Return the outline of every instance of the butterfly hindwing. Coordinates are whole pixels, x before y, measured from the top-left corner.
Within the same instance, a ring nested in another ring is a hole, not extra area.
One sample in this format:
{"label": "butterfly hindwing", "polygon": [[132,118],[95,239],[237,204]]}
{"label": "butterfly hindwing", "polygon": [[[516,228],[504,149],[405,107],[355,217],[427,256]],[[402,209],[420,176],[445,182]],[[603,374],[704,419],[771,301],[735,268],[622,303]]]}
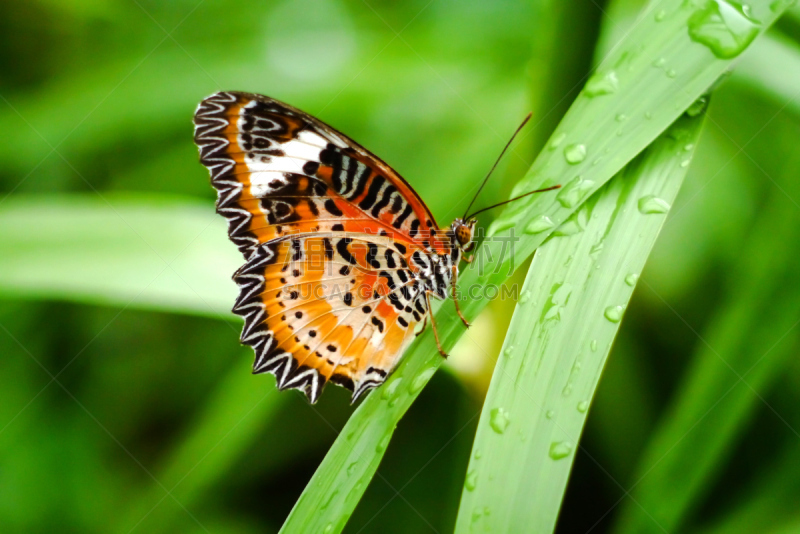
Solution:
{"label": "butterfly hindwing", "polygon": [[315,402],[328,380],[340,384],[354,392],[354,399],[383,382],[395,366],[404,349],[414,336],[414,328],[427,312],[422,286],[386,238],[365,234],[351,237],[317,236],[283,238],[260,246],[234,277],[241,291],[233,311],[246,319],[241,341],[254,347],[256,354],[254,373],[271,372],[275,374],[280,388],[295,388],[303,390],[311,402]]}

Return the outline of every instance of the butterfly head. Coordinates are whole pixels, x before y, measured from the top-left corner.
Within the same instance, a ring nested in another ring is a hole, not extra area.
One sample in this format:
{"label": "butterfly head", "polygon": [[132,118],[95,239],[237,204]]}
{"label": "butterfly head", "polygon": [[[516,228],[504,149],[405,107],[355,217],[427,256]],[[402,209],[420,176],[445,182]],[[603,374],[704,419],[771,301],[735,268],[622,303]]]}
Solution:
{"label": "butterfly head", "polygon": [[454,241],[458,248],[464,252],[469,252],[474,246],[474,232],[477,221],[475,218],[470,218],[466,220],[458,218],[454,220],[451,226],[451,230],[454,237]]}

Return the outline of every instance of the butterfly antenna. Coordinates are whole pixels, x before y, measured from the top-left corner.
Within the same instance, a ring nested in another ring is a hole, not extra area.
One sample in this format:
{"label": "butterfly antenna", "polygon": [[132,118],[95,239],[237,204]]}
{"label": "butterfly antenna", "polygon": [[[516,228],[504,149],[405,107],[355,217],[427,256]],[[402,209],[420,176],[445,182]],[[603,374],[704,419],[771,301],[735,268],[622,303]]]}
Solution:
{"label": "butterfly antenna", "polygon": [[507,143],[487,175],[465,211],[464,221],[467,219],[466,213],[467,214],[487,182],[489,178],[497,166],[516,136],[530,119],[533,113],[529,113],[525,118]]}
{"label": "butterfly antenna", "polygon": [[464,218],[464,220],[468,220],[474,217],[479,214],[496,207],[501,206],[536,193],[545,192],[561,188],[561,184],[553,186],[528,192],[508,200],[492,205],[477,211],[470,215]]}

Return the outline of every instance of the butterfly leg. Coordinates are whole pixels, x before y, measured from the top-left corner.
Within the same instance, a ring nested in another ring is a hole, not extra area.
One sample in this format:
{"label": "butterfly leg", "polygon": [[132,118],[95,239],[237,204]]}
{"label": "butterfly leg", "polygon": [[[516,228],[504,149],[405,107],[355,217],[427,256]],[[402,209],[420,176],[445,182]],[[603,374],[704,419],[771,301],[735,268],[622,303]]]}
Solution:
{"label": "butterfly leg", "polygon": [[452,281],[451,285],[452,293],[452,298],[458,315],[466,327],[469,328],[471,325],[464,316],[461,311],[459,307],[457,295],[457,286],[456,286],[458,274],[457,266],[453,266],[452,271]]}
{"label": "butterfly leg", "polygon": [[428,318],[428,317],[427,313],[424,317],[422,325],[420,329],[415,335],[415,337],[421,335],[425,330],[427,326]]}
{"label": "butterfly leg", "polygon": [[430,292],[426,290],[425,295],[428,311],[428,315],[430,316],[431,324],[438,349],[440,353],[445,359],[449,356],[443,349],[440,342],[437,329],[436,324],[434,319],[430,301]]}

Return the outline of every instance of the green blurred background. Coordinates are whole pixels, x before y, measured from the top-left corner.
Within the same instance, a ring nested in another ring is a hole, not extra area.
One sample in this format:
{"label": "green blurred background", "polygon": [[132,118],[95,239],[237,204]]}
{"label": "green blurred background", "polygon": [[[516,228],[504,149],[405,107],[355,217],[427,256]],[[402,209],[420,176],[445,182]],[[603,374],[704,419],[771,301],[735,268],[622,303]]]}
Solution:
{"label": "green blurred background", "polygon": [[[276,532],[351,412],[346,391],[331,387],[315,407],[295,392],[277,394],[272,377],[251,376],[252,351],[238,345],[239,322],[229,311],[236,291],[229,277],[240,261],[213,206],[214,195],[192,140],[191,116],[200,99],[220,89],[252,91],[279,98],[323,119],[373,150],[408,179],[443,225],[462,212],[472,191],[527,110],[534,110],[532,124],[477,203],[479,207],[507,197],[591,72],[601,25],[615,29],[644,2],[423,0],[410,2],[313,0],[219,2],[210,0],[37,0],[0,3],[0,431],[0,532]],[[631,303],[595,400],[562,509],[558,532],[612,532],[621,510],[636,506],[628,492],[650,472],[643,455],[653,436],[670,428],[678,443],[715,453],[701,466],[678,466],[708,473],[691,493],[695,502],[681,532],[800,532],[800,362],[797,358],[800,264],[800,155],[800,12],[795,8],[748,51],[714,96],[697,155]],[[487,309],[401,423],[376,476],[345,532],[451,532],[481,403],[514,303],[496,301]],[[712,381],[722,396],[736,395],[735,412],[715,413],[716,397],[692,419],[680,419]]]}

